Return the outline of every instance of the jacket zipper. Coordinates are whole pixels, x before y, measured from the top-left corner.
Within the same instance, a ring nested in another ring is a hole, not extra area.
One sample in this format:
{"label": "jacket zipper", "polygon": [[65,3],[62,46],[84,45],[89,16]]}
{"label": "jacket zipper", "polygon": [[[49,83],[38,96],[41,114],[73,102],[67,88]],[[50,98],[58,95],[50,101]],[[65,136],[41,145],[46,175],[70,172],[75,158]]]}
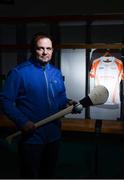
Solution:
{"label": "jacket zipper", "polygon": [[44,73],[45,78],[46,82],[47,90],[47,97],[49,105],[49,107],[51,107],[51,103],[49,93],[49,89],[47,76],[45,71],[43,71]]}
{"label": "jacket zipper", "polygon": [[54,98],[55,96],[55,94],[52,86],[52,82],[50,85],[51,85],[51,91]]}

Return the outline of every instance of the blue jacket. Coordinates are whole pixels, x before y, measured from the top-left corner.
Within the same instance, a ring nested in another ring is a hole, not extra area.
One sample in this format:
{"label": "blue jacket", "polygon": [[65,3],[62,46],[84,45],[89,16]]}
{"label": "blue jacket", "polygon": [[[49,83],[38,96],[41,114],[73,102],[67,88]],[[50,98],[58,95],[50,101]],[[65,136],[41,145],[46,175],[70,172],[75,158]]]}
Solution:
{"label": "blue jacket", "polygon": [[[8,76],[5,82],[3,90],[3,109],[10,119],[12,119],[16,124],[19,129],[26,124],[25,123],[29,120],[33,121],[34,123],[51,115],[57,112],[66,106],[67,101],[64,83],[61,73],[58,69],[49,63],[43,68],[36,59],[30,59],[25,62],[17,66],[9,72]],[[24,141],[28,143],[39,144],[51,142],[60,138],[60,124],[59,120],[57,120],[40,127],[36,129],[32,136],[29,137]]]}

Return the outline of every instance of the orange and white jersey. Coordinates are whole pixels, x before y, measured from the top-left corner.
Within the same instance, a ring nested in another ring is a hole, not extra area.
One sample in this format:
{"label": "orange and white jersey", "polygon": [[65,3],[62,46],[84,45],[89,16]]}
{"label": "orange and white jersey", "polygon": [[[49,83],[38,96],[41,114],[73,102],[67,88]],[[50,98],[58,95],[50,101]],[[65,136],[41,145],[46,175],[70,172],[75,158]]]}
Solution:
{"label": "orange and white jersey", "polygon": [[109,92],[109,96],[107,102],[105,104],[113,105],[116,104],[120,104],[120,82],[124,75],[123,74],[123,66],[122,61],[112,56],[106,57],[107,56],[103,56],[99,58],[94,60],[92,64],[90,74],[90,78],[94,78],[94,85],[103,85],[107,88]]}

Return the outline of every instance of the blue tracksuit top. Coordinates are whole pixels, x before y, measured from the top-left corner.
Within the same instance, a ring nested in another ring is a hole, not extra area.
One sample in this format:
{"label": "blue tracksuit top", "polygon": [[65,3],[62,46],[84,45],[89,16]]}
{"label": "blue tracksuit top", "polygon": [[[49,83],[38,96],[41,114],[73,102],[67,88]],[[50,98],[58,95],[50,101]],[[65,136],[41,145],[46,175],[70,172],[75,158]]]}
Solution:
{"label": "blue tracksuit top", "polygon": [[[10,119],[12,119],[16,124],[19,129],[26,124],[25,123],[29,120],[33,121],[34,123],[47,117],[57,112],[66,106],[67,100],[63,78],[61,72],[57,68],[50,64],[46,64],[45,68],[42,68],[37,59],[30,59],[17,66],[10,71],[5,82],[3,89],[3,95],[2,99],[3,103],[3,109]],[[61,133],[60,128],[60,123],[58,119],[54,121],[49,123],[36,129],[32,136],[28,137],[25,141],[26,143],[35,144],[41,144],[51,142],[60,138]]]}

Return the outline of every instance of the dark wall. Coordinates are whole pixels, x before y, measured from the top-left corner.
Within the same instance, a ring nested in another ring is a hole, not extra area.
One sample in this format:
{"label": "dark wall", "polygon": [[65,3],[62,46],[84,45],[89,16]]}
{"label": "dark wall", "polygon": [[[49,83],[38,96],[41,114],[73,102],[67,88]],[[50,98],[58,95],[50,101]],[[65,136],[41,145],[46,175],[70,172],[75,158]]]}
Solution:
{"label": "dark wall", "polygon": [[24,0],[14,0],[14,3],[12,4],[0,4],[0,16],[42,16],[61,15],[78,15],[91,14],[89,15],[96,14],[105,14],[105,13],[109,14],[118,13],[122,13],[124,12],[123,7],[123,1],[121,0],[115,1],[111,0],[107,1],[109,0],[81,0],[83,1],[78,0],[74,1],[74,0],[49,0]]}
{"label": "dark wall", "polygon": [[[56,171],[56,178],[59,179],[96,179],[124,179],[124,158],[123,154],[124,150],[124,136],[114,135],[108,135],[88,133],[78,132],[62,132],[62,138],[60,151],[59,158]],[[4,140],[0,140],[0,178],[6,179],[4,178],[12,179],[19,178],[19,158],[17,152],[17,145],[15,141],[10,145]]]}
{"label": "dark wall", "polygon": [[83,179],[88,179],[86,178],[93,179],[91,178],[99,179],[97,178],[104,179],[115,179],[119,179],[124,178],[124,165],[123,167],[124,158],[123,154],[124,150],[124,136],[106,134],[108,135],[102,134],[94,134],[74,132],[70,133],[71,132],[65,132],[67,133],[63,133],[63,140],[61,145],[60,158],[58,163],[57,172],[57,176],[58,178],[67,179]]}

